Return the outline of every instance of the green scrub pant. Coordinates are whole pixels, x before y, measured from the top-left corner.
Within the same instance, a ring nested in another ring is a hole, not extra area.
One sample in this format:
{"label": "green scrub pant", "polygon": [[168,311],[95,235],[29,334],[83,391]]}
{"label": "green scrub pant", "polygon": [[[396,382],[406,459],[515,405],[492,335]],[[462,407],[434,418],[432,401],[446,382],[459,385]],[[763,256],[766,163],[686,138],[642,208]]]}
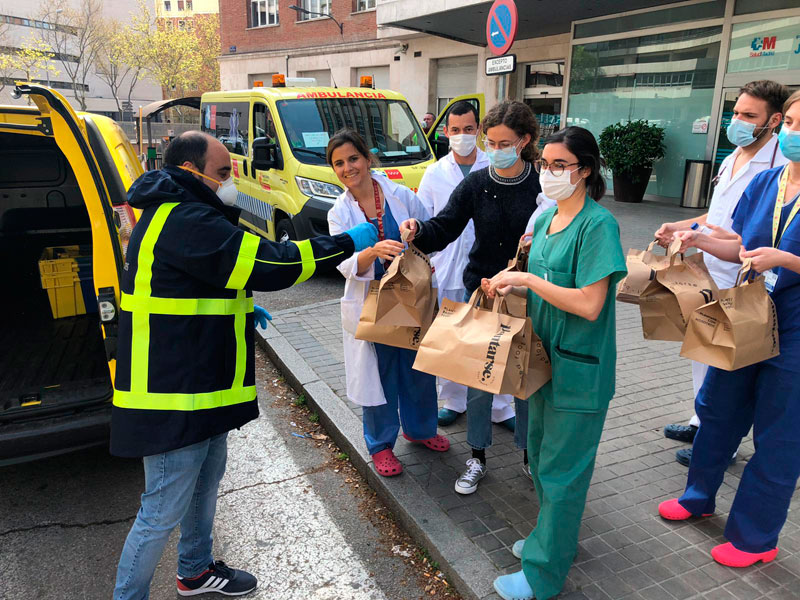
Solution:
{"label": "green scrub pant", "polygon": [[528,453],[532,477],[539,500],[540,509],[536,526],[526,540],[522,554],[522,567],[527,580],[534,592],[536,600],[546,600],[556,595],[562,590],[566,577],[576,555],[579,531],[594,467],[595,459],[607,412],[608,401],[601,403],[601,410],[595,413],[580,413],[554,410],[552,404],[552,381],[529,399]]}

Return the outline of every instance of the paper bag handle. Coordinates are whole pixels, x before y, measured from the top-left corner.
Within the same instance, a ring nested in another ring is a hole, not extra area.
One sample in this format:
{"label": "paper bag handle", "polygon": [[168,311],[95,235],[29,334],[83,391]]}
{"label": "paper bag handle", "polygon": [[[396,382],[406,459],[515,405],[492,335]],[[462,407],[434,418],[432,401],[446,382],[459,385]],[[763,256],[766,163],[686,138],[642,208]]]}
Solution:
{"label": "paper bag handle", "polygon": [[676,239],[672,241],[667,249],[666,255],[670,258],[670,266],[675,265],[676,257],[680,257],[682,261],[684,254],[679,252],[682,242]]}
{"label": "paper bag handle", "polygon": [[737,275],[736,281],[734,287],[738,287],[749,280],[753,280],[756,276],[756,272],[752,267],[752,258],[746,258],[743,262],[741,267]]}
{"label": "paper bag handle", "polygon": [[[492,313],[500,313],[501,306],[506,304],[506,297],[498,292],[495,297],[492,308]],[[508,312],[507,305],[504,312],[506,313]]]}

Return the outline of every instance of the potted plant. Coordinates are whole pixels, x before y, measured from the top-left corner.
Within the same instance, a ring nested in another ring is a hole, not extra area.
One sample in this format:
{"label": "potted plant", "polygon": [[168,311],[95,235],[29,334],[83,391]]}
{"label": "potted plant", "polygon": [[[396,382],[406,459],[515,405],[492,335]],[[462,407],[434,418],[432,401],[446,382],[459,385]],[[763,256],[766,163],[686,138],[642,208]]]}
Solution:
{"label": "potted plant", "polygon": [[641,202],[648,183],[654,162],[665,155],[664,137],[665,133],[664,128],[644,120],[636,120],[625,123],[612,124],[604,128],[599,138],[599,147],[608,167],[612,170],[613,178],[614,197],[617,202]]}

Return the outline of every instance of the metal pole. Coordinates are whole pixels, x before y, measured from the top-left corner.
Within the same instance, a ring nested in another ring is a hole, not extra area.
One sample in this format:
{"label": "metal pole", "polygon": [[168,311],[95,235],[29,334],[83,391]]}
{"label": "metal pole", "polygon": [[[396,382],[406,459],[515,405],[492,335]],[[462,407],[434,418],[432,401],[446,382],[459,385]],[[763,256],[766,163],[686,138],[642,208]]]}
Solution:
{"label": "metal pole", "polygon": [[138,140],[139,152],[140,158],[142,155],[142,107],[140,104],[139,110],[138,133]]}

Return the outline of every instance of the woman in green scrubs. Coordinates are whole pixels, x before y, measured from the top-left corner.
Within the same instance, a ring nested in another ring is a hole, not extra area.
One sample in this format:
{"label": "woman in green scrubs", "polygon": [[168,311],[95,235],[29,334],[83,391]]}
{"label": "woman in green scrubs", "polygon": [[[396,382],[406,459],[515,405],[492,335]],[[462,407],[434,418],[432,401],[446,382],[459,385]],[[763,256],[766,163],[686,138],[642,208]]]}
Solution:
{"label": "woman in green scrubs", "polygon": [[620,241],[619,227],[611,212],[597,204],[606,190],[600,170],[603,164],[595,138],[587,129],[571,126],[550,136],[536,165],[544,195],[557,201],[558,205],[544,212],[537,220],[530,253],[528,273],[505,272],[481,283],[488,296],[513,292],[527,294],[528,314],[552,361],[552,380],[529,399],[528,455],[540,506],[537,525],[527,539],[516,542],[512,552],[522,560],[522,570],[496,579],[493,586],[504,600],[545,600],[559,594],[577,551],[578,535],[597,450],[609,403],[615,391],[616,340],[614,294],[617,282],[626,274],[625,260]]}

